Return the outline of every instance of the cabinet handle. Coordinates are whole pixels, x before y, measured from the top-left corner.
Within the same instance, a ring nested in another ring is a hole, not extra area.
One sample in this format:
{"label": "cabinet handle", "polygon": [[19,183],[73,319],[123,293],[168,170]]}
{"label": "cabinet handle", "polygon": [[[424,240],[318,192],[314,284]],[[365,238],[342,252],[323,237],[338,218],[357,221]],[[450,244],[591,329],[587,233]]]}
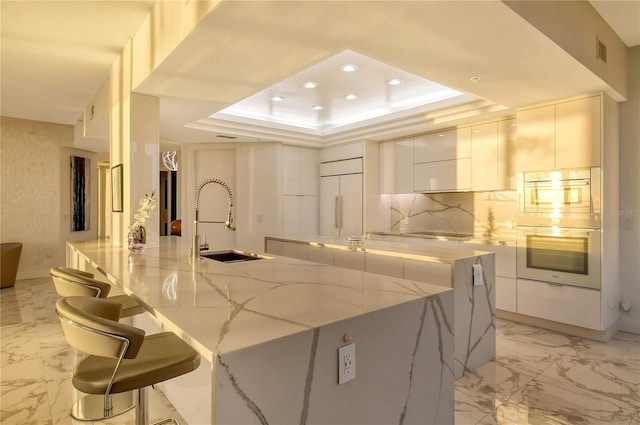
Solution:
{"label": "cabinet handle", "polygon": [[342,229],[343,225],[343,197],[341,196],[339,196],[339,211],[338,215],[339,219],[339,229]]}
{"label": "cabinet handle", "polygon": [[334,203],[334,225],[336,229],[339,229],[339,196],[335,196]]}

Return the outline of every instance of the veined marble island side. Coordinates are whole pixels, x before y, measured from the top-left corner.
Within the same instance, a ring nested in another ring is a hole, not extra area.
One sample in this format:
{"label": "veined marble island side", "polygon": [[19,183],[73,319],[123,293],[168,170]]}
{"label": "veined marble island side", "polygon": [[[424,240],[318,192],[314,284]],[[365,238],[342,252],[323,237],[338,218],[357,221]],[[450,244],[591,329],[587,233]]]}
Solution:
{"label": "veined marble island side", "polygon": [[[495,254],[483,251],[429,247],[408,243],[372,240],[368,239],[354,242],[342,238],[314,235],[265,237],[265,252],[344,267],[400,278],[441,285],[454,290],[454,308],[455,360],[454,377],[459,380],[467,371],[472,371],[496,357],[495,321]],[[481,266],[482,283],[476,281],[473,275],[474,266]]]}
{"label": "veined marble island side", "polygon": [[[445,287],[270,255],[268,259],[229,264],[203,259],[191,260],[187,256],[189,244],[177,237],[161,237],[158,247],[147,247],[141,255],[130,255],[127,249],[100,241],[68,242],[67,266],[100,272],[113,284],[145,305],[149,314],[134,317],[134,325],[152,329],[173,331],[199,351],[204,361],[198,371],[164,383],[163,391],[190,424],[352,424],[357,423],[454,424],[454,376],[453,291]],[[350,338],[356,347],[356,379],[338,386],[338,349]]]}

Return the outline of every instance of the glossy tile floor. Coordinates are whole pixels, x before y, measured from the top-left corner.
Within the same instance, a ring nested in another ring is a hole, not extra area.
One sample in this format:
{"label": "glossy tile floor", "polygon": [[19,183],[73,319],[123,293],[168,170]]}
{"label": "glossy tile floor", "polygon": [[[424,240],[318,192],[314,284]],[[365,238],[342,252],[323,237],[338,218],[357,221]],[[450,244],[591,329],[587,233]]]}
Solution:
{"label": "glossy tile floor", "polygon": [[[0,340],[1,344],[0,395],[0,424],[4,425],[103,424],[135,424],[135,418],[133,410],[107,421],[97,422],[75,421],[69,415],[70,408],[78,398],[78,394],[73,388],[70,381],[71,370],[82,355],[70,348],[66,341],[54,309],[55,302],[58,298],[50,278],[17,281],[14,287],[5,288],[0,291]],[[151,388],[148,392],[149,398],[149,416],[152,421],[173,417],[186,424],[160,392]]]}
{"label": "glossy tile floor", "polygon": [[[582,339],[498,319],[497,340],[497,359],[456,381],[456,424],[611,424],[640,425],[640,335],[620,333],[607,344]],[[17,281],[15,287],[0,290],[1,354],[0,424],[90,424],[71,420],[68,409],[78,396],[72,387],[68,376],[79,355],[65,342],[53,305],[58,297],[49,278]],[[159,391],[149,391],[151,420],[174,415],[185,424]],[[128,412],[104,424],[134,424],[133,412]]]}

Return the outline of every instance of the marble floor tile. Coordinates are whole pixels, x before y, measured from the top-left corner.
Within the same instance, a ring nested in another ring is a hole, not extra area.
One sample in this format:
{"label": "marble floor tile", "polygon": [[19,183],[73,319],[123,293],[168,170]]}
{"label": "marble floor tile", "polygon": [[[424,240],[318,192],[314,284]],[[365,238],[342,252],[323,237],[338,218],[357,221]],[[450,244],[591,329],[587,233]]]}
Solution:
{"label": "marble floor tile", "polygon": [[[455,425],[539,425],[558,425],[603,424],[640,425],[640,335],[618,333],[608,344],[570,336],[496,318],[496,359],[455,382]],[[1,355],[0,424],[5,425],[125,425],[134,425],[134,411],[103,422],[80,422],[70,418],[70,407],[81,395],[70,384],[71,369],[83,355],[70,348],[65,339],[55,311],[55,301],[59,298],[49,277],[17,281],[15,287],[0,290],[0,331]],[[159,390],[149,390],[151,419],[157,420],[169,416],[177,417],[182,425],[187,425]]]}

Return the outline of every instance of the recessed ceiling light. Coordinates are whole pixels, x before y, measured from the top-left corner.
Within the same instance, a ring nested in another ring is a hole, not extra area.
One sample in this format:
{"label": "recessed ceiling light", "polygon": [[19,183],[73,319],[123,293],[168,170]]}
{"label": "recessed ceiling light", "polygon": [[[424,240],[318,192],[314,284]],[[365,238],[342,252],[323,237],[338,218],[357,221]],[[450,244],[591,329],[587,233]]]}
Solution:
{"label": "recessed ceiling light", "polygon": [[471,77],[470,80],[474,83],[476,83],[480,81],[481,79],[481,77],[477,76],[473,76],[475,77]]}
{"label": "recessed ceiling light", "polygon": [[388,81],[388,84],[393,85],[400,85],[404,83],[404,80],[403,80],[399,78],[395,78]]}
{"label": "recessed ceiling light", "polygon": [[270,100],[277,101],[281,101],[285,99],[281,96],[274,96],[270,98],[272,99]]}
{"label": "recessed ceiling light", "polygon": [[318,105],[314,105],[313,104],[312,109],[317,110],[322,110],[323,108],[322,106]]}
{"label": "recessed ceiling light", "polygon": [[359,97],[355,94],[348,94],[344,97],[348,100],[354,100],[358,98]]}
{"label": "recessed ceiling light", "polygon": [[308,81],[310,82],[305,82],[304,85],[305,88],[309,88],[309,89],[318,87],[318,83],[313,81]]}
{"label": "recessed ceiling light", "polygon": [[359,69],[358,68],[356,65],[351,64],[342,65],[340,69],[345,72],[353,72]]}

